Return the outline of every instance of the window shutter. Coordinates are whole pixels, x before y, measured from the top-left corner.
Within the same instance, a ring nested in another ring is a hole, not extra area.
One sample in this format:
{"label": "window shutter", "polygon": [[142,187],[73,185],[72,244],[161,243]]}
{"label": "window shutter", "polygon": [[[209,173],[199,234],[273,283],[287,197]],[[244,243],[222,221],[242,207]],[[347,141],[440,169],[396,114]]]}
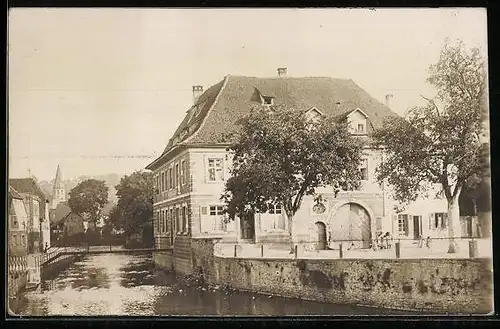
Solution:
{"label": "window shutter", "polygon": [[432,230],[433,226],[433,221],[434,215],[435,214],[431,213],[429,215],[429,230]]}
{"label": "window shutter", "polygon": [[409,216],[407,215],[405,215],[404,220],[404,227],[405,235],[408,236],[409,234]]}
{"label": "window shutter", "polygon": [[207,215],[207,206],[201,206],[201,215]]}

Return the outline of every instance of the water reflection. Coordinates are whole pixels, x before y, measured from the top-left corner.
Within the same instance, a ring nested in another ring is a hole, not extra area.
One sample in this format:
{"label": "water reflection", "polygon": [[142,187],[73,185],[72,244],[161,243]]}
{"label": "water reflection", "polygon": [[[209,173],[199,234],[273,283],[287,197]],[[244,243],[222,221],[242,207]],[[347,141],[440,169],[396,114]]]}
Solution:
{"label": "water reflection", "polygon": [[182,286],[176,281],[175,276],[155,269],[150,256],[132,255],[102,254],[87,257],[75,263],[51,280],[44,281],[39,291],[28,292],[17,300],[17,306],[12,308],[16,313],[24,315],[215,315],[223,316],[254,315],[272,316],[283,315],[343,315],[366,314],[408,314],[408,312],[401,312],[287,299],[244,292],[230,293],[218,290],[210,290],[205,287]]}

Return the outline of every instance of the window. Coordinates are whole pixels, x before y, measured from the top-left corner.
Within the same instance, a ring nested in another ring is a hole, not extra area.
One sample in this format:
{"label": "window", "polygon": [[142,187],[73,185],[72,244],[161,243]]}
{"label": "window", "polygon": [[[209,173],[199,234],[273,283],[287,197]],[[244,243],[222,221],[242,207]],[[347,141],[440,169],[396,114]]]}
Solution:
{"label": "window", "polygon": [[13,237],[13,244],[16,246],[18,244],[17,235],[14,234]]}
{"label": "window", "polygon": [[271,218],[265,220],[269,223],[268,229],[273,230],[284,230],[285,228],[285,218],[282,213],[282,208],[281,204],[278,204],[271,207],[268,213],[273,216]]}
{"label": "window", "polygon": [[186,233],[188,232],[188,228],[187,213],[187,208],[188,207],[184,206],[182,208],[182,227],[183,227],[182,231]]}
{"label": "window", "polygon": [[164,231],[164,225],[163,218],[164,214],[163,209],[160,213],[160,233],[163,233]]}
{"label": "window", "polygon": [[165,191],[165,174],[163,171],[161,174],[161,192]]}
{"label": "window", "polygon": [[[221,205],[212,205],[208,207],[208,215],[203,216],[202,221],[202,232],[208,233],[213,232],[222,232],[226,231],[226,227],[224,211],[224,207]],[[203,215],[203,208],[207,208],[203,206],[202,211]],[[205,214],[207,213],[205,209]]]}
{"label": "window", "polygon": [[159,214],[157,210],[155,213],[154,211],[154,217],[153,221],[154,225],[154,233],[157,233],[158,231],[158,218]]}
{"label": "window", "polygon": [[173,187],[173,183],[172,185],[173,180],[171,179],[173,179],[172,174],[172,168],[169,168],[169,174],[168,178],[169,182],[169,189],[172,189]]}
{"label": "window", "polygon": [[176,221],[177,233],[180,233],[182,229],[182,227],[180,221],[180,210],[181,209],[177,208],[175,210],[175,217]]}
{"label": "window", "polygon": [[172,228],[172,232],[175,232],[176,228],[176,225],[174,217],[173,209],[171,209],[169,210],[170,216],[169,216],[173,227]]}
{"label": "window", "polygon": [[445,229],[447,226],[447,214],[445,213],[433,213],[435,214],[431,214],[431,228],[438,229]]}
{"label": "window", "polygon": [[281,204],[277,204],[277,205],[272,206],[269,211],[269,214],[282,214]]}
{"label": "window", "polygon": [[263,96],[263,105],[273,105],[273,102],[274,98],[272,97],[267,96]]}
{"label": "window", "polygon": [[183,160],[181,163],[181,186],[184,186],[186,183],[186,177],[185,179],[186,173],[186,162]]}
{"label": "window", "polygon": [[213,216],[218,215],[222,215],[223,213],[223,207],[221,206],[210,206],[210,215]]}
{"label": "window", "polygon": [[368,179],[368,172],[367,163],[367,159],[363,159],[361,163],[359,169],[361,180],[367,181]]}
{"label": "window", "polygon": [[157,175],[156,178],[156,189],[157,195],[160,191],[160,175]]}
{"label": "window", "polygon": [[365,133],[365,125],[362,123],[358,123],[357,126],[356,133],[360,134]]}
{"label": "window", "polygon": [[167,210],[164,210],[163,215],[163,223],[164,233],[168,232],[167,231]]}
{"label": "window", "polygon": [[166,227],[167,235],[170,235],[172,225],[171,218],[171,211],[170,213],[167,209],[165,212],[166,212]]}
{"label": "window", "polygon": [[21,244],[24,246],[26,243],[25,235],[23,233],[21,236]]}
{"label": "window", "polygon": [[408,215],[404,214],[399,214],[397,218],[398,229],[398,233],[401,234],[408,235]]}
{"label": "window", "polygon": [[179,187],[180,177],[179,165],[178,162],[175,166],[175,178],[174,183],[176,188]]}
{"label": "window", "polygon": [[222,181],[223,179],[223,159],[221,158],[211,158],[213,159],[208,159],[208,180],[211,181]]}

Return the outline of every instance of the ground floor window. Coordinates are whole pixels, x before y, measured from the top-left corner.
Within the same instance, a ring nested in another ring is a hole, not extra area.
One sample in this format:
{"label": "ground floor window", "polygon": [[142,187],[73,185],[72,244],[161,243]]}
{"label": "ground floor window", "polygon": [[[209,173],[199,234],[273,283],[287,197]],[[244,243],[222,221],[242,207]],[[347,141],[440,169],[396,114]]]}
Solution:
{"label": "ground floor window", "polygon": [[409,230],[408,215],[406,214],[398,214],[397,219],[397,225],[398,233],[403,235],[407,235],[409,234]]}
{"label": "ground floor window", "polygon": [[429,223],[429,229],[445,229],[447,226],[447,213],[432,213],[430,214]]}
{"label": "ground floor window", "polygon": [[224,207],[221,205],[212,205],[208,206],[203,206],[201,212],[201,233],[210,233],[225,232],[227,228],[224,211]]}

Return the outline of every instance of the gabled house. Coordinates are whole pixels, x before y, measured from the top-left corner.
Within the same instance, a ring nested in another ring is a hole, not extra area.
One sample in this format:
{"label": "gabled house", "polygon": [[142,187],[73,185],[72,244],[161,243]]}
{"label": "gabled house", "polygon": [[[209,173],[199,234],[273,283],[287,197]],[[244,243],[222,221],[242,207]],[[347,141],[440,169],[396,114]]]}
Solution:
{"label": "gabled house", "polygon": [[[202,93],[200,87],[193,88],[194,103],[190,108],[160,156],[146,167],[154,173],[156,193],[154,203],[154,234],[157,247],[173,246],[176,259],[184,259],[186,272],[189,268],[190,240],[199,237],[219,237],[225,240],[252,243],[269,243],[286,246],[289,242],[288,225],[282,208],[278,204],[266,214],[256,214],[254,218],[241,218],[229,223],[224,222],[223,205],[220,199],[226,181],[230,174],[231,160],[228,148],[232,141],[232,133],[237,131],[239,120],[255,106],[284,105],[303,112],[308,120],[320,120],[324,116],[331,116],[348,122],[352,134],[365,139],[389,116],[395,115],[388,106],[377,101],[351,80],[322,77],[286,77],[286,68],[280,68],[278,77],[262,78],[229,75]],[[318,189],[316,197],[306,197],[294,220],[294,240],[305,245],[313,245],[317,248],[325,248],[329,242],[344,239],[356,239],[358,248],[368,248],[378,232],[389,232],[410,237],[421,237],[424,233],[422,229],[431,223],[431,214],[438,219],[446,210],[446,201],[436,198],[436,206],[419,208],[417,213],[398,213],[395,208],[396,204],[387,197],[387,186],[379,186],[375,179],[375,169],[383,158],[383,150],[372,148],[368,143],[363,152],[364,159],[360,168],[363,178],[361,188],[355,191],[343,190],[337,191],[332,187]]]}
{"label": "gabled house", "polygon": [[49,210],[49,201],[37,183],[33,178],[16,178],[14,179],[9,179],[9,183],[23,198],[28,214],[28,244],[29,252],[41,252],[46,244],[50,248],[50,233]]}
{"label": "gabled house", "polygon": [[8,256],[25,256],[28,252],[28,214],[26,210],[22,195],[21,195],[13,188],[9,184],[8,193]]}

